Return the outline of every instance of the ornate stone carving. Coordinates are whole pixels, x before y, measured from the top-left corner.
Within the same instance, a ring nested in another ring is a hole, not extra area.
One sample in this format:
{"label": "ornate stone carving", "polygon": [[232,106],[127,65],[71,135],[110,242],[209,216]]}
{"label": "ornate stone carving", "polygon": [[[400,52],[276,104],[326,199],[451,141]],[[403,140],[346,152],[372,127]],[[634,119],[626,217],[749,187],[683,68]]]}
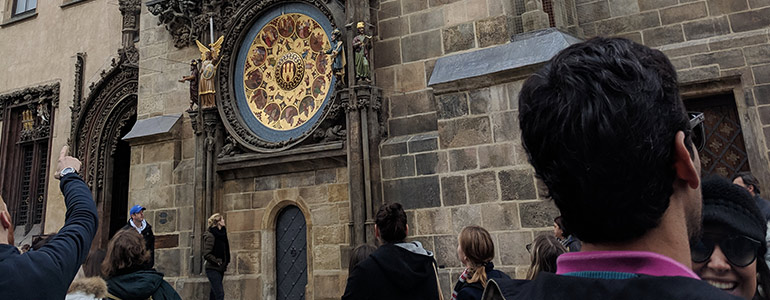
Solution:
{"label": "ornate stone carving", "polygon": [[178,49],[193,44],[195,40],[200,40],[208,34],[209,30],[209,21],[212,17],[215,28],[230,28],[232,22],[238,8],[246,1],[242,0],[232,0],[228,1],[218,0],[205,0],[201,1],[185,0],[151,0],[146,3],[149,12],[159,18],[159,25],[164,25],[166,29],[172,36],[174,40],[174,44]]}
{"label": "ornate stone carving", "polygon": [[239,145],[232,137],[228,135],[225,139],[225,144],[222,148],[218,156],[218,158],[223,158],[229,156],[234,156],[234,155],[243,153]]}
{"label": "ornate stone carving", "polygon": [[86,53],[82,52],[76,54],[75,75],[75,83],[73,101],[73,106],[70,108],[74,115],[79,114],[83,97],[82,93],[84,85],[84,68]]}
{"label": "ornate stone carving", "polygon": [[9,105],[26,104],[37,113],[37,103],[50,103],[51,107],[46,109],[50,115],[50,109],[53,108],[57,108],[59,103],[59,91],[60,83],[55,83],[53,84],[28,88],[5,94],[0,95],[0,121],[2,121],[3,115],[2,111]]}

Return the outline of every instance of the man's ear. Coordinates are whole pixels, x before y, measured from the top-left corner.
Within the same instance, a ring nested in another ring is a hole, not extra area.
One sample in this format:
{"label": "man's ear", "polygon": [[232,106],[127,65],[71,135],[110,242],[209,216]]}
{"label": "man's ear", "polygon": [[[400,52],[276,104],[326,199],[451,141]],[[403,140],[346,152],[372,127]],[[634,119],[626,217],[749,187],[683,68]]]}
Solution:
{"label": "man's ear", "polygon": [[[695,189],[700,185],[700,177],[692,157],[691,156],[685,145],[684,133],[679,130],[675,136],[674,147],[674,168],[678,179],[685,181],[690,188]],[[697,151],[693,145],[690,145],[693,151]],[[697,153],[693,153],[693,157],[697,156]]]}
{"label": "man's ear", "polygon": [[406,229],[405,233],[406,231],[406,236],[409,236],[409,227],[407,223],[406,225]]}
{"label": "man's ear", "polygon": [[376,239],[380,239],[380,232],[378,227],[376,224],[374,225],[375,237]]}
{"label": "man's ear", "polygon": [[0,225],[1,225],[3,229],[7,229],[11,228],[12,224],[11,218],[9,213],[7,211],[3,210],[4,211],[0,211]]}
{"label": "man's ear", "polygon": [[753,195],[755,193],[754,186],[752,185],[747,185],[747,187],[746,187],[749,192]]}

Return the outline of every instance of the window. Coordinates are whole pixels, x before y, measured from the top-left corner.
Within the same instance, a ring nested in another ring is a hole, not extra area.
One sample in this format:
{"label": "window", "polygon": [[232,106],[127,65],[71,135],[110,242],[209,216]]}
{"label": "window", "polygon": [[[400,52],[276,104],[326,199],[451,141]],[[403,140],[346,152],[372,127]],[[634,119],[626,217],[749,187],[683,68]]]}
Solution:
{"label": "window", "polygon": [[14,3],[13,16],[19,15],[29,11],[33,11],[37,8],[36,7],[37,0],[14,0]]}

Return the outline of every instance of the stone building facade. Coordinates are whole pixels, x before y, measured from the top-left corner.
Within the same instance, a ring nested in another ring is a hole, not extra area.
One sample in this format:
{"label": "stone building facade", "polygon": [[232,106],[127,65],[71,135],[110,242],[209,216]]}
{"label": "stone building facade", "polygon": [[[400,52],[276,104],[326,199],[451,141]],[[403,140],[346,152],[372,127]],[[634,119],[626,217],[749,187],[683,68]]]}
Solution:
{"label": "stone building facade", "polygon": [[[400,201],[407,209],[411,239],[418,240],[436,255],[443,294],[448,297],[462,266],[456,256],[457,235],[464,226],[478,224],[491,231],[496,247],[495,266],[513,276],[523,278],[530,260],[525,247],[538,234],[549,232],[558,210],[546,199],[520,144],[517,94],[527,76],[565,46],[597,35],[626,37],[665,52],[676,66],[687,107],[706,111],[710,135],[703,172],[731,175],[740,170],[751,170],[765,185],[770,184],[770,0],[562,0],[540,1],[512,0],[250,1],[206,1],[183,13],[172,8],[182,1],[166,0],[102,2],[82,0],[60,8],[63,3],[40,2],[34,15],[18,22],[11,13],[17,0],[5,2],[0,38],[20,41],[16,46],[4,42],[0,49],[7,59],[0,61],[14,76],[0,76],[0,101],[13,101],[24,88],[59,83],[58,98],[50,144],[51,154],[69,140],[86,163],[84,175],[94,191],[103,223],[96,247],[106,245],[114,224],[124,222],[126,208],[137,203],[147,207],[146,217],[156,231],[156,266],[186,299],[206,299],[209,285],[202,273],[200,237],[209,214],[222,211],[227,221],[233,259],[224,278],[227,299],[273,299],[286,288],[278,285],[283,252],[304,264],[302,278],[292,280],[308,299],[338,299],[344,290],[350,249],[363,242],[373,242],[372,216],[381,202]],[[347,49],[347,78],[333,88],[332,106],[339,104],[325,119],[344,128],[314,127],[314,134],[294,144],[256,144],[233,117],[237,46],[247,40],[248,30],[276,10],[293,14],[298,6],[341,29]],[[190,74],[190,61],[201,57],[193,40],[213,41],[208,25],[214,23],[214,36],[225,36],[217,76],[217,108],[198,108],[190,103],[190,85],[177,81]],[[357,21],[364,21],[373,42],[371,61],[374,75],[370,84],[355,81],[351,43]],[[48,175],[44,233],[54,233],[63,222],[61,196]],[[75,100],[79,52],[87,52],[84,85],[95,84]],[[305,248],[281,243],[288,212],[294,225]],[[32,32],[43,32],[45,40],[20,39]]]}

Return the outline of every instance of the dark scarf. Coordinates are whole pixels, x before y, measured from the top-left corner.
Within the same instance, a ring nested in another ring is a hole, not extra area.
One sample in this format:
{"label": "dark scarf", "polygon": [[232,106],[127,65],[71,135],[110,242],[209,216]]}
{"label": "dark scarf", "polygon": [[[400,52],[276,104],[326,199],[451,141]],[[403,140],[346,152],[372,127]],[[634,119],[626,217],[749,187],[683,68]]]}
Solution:
{"label": "dark scarf", "polygon": [[[452,293],[451,300],[455,300],[459,292],[464,288],[468,286],[476,286],[483,291],[484,288],[481,282],[468,283],[467,280],[470,280],[473,276],[469,269],[466,268],[460,275]],[[491,261],[484,264],[485,270],[487,273],[494,268],[494,264]]]}
{"label": "dark scarf", "polygon": [[209,232],[213,234],[215,238],[213,251],[213,255],[218,258],[222,259],[223,265],[227,265],[230,261],[230,252],[229,243],[226,230],[226,226],[219,229],[215,226],[209,228]]}

